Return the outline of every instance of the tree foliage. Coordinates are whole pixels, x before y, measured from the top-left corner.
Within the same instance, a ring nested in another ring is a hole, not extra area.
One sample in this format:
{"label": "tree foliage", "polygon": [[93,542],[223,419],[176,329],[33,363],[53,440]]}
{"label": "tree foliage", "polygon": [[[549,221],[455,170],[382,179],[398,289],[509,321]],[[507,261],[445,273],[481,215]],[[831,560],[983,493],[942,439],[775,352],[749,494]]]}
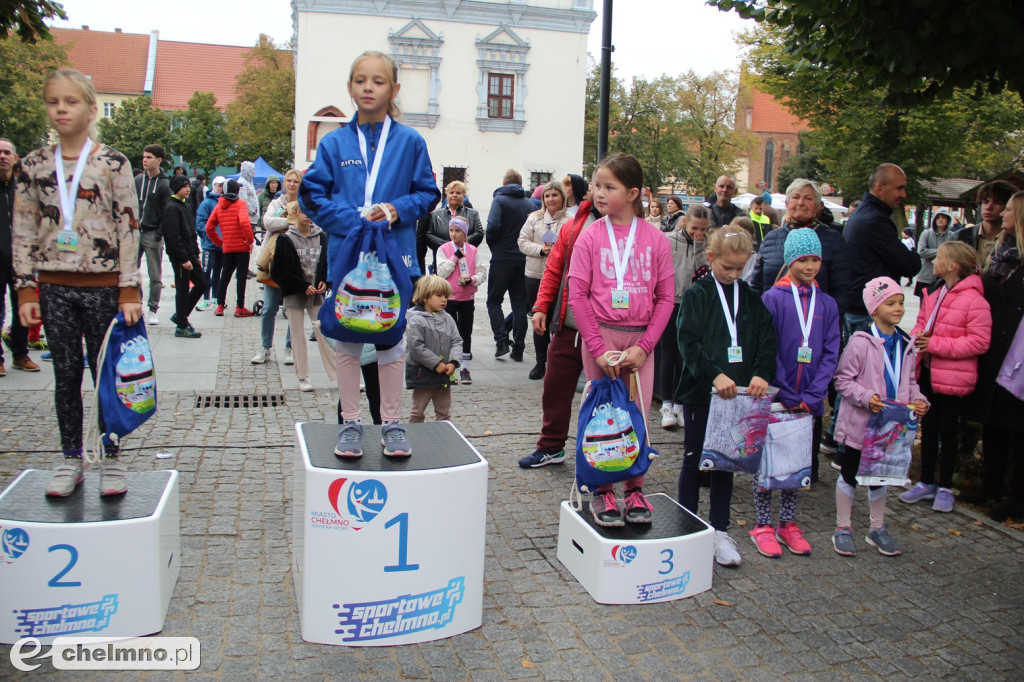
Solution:
{"label": "tree foliage", "polygon": [[68,19],[61,4],[50,0],[6,0],[0,3],[0,35],[7,36],[12,32],[19,37],[22,42],[29,43],[35,43],[40,40],[47,40],[51,38],[49,30],[43,20],[55,18]]}
{"label": "tree foliage", "polygon": [[218,167],[227,165],[232,155],[232,148],[225,124],[225,116],[216,106],[216,96],[211,92],[195,92],[188,102],[188,108],[172,114],[175,137],[174,152],[182,157],[184,161],[209,173]]}
{"label": "tree foliage", "polygon": [[849,84],[857,90],[885,91],[887,103],[902,106],[951,97],[957,88],[976,94],[1001,92],[1006,87],[1024,99],[1024,43],[1020,39],[1024,18],[1017,3],[985,0],[935,0],[921,1],[863,0],[856,2],[821,2],[809,0],[707,0],[708,4],[780,29],[785,54],[794,62],[822,68],[818,75],[831,85]]}
{"label": "tree foliage", "polygon": [[143,148],[149,144],[162,144],[167,152],[163,163],[169,167],[171,160],[171,153],[174,148],[175,136],[172,130],[170,115],[164,111],[154,107],[149,95],[123,100],[116,108],[112,118],[102,118],[98,123],[100,141],[124,153],[134,167],[141,167]]}
{"label": "tree foliage", "polygon": [[[646,185],[655,188],[671,179],[701,194],[713,187],[715,179],[724,172],[735,170],[741,157],[753,147],[754,139],[750,134],[734,131],[733,125],[738,82],[722,71],[703,77],[691,71],[677,76],[664,75],[654,80],[633,77],[628,89],[620,78],[611,77],[609,123],[609,152],[629,153],[637,157],[643,165]],[[586,87],[585,172],[593,172],[597,146],[600,66],[592,63]]]}
{"label": "tree foliage", "polygon": [[822,165],[816,148],[812,147],[808,139],[810,134],[806,131],[802,131],[798,133],[799,143],[797,153],[793,155],[784,163],[779,166],[775,185],[779,188],[786,188],[795,178],[803,178],[825,183],[827,179],[826,170]]}
{"label": "tree foliage", "polygon": [[829,68],[798,59],[787,48],[784,30],[761,25],[740,38],[751,47],[748,56],[756,85],[776,97],[813,129],[806,136],[807,147],[815,152],[825,177],[848,197],[859,196],[865,189],[870,171],[883,161],[899,164],[908,174],[910,200],[920,200],[925,195],[919,181],[947,177],[985,177],[1004,170],[1021,159],[1022,147],[1018,131],[1024,130],[1024,107],[1014,93],[978,94],[955,88],[948,98],[923,101],[914,106],[899,106],[889,87],[863,88],[856,79],[840,80],[828,77]]}
{"label": "tree foliage", "polygon": [[52,72],[68,63],[65,49],[51,40],[40,40],[35,45],[9,38],[0,40],[0,63],[8,66],[0,70],[0,136],[11,140],[21,156],[45,143],[49,124],[43,99],[43,83]]}
{"label": "tree foliage", "polygon": [[261,155],[274,167],[289,167],[293,164],[292,135],[294,124],[295,77],[290,53],[278,49],[267,36],[261,35],[259,41],[246,58],[246,67],[238,76],[236,82],[237,99],[227,106],[227,133],[234,144],[238,158],[254,159]]}

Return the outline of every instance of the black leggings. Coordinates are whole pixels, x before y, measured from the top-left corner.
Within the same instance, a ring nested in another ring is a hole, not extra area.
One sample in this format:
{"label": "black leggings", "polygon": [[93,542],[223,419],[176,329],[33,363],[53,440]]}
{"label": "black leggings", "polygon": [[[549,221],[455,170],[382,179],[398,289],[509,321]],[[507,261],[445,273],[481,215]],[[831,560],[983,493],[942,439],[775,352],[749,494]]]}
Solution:
{"label": "black leggings", "polygon": [[[83,404],[81,390],[84,371],[82,340],[84,335],[91,376],[95,385],[98,354],[109,324],[118,311],[119,287],[74,287],[43,283],[39,286],[41,311],[50,347],[55,379],[54,401],[62,449],[66,455],[75,450],[80,457],[83,443]],[[99,427],[103,429],[102,416]]]}
{"label": "black leggings", "polygon": [[231,276],[235,272],[236,282],[236,289],[237,307],[244,307],[246,285],[250,255],[248,251],[239,253],[224,253],[222,270],[217,295],[217,302],[219,306],[225,306],[227,291]]}
{"label": "black leggings", "polygon": [[932,406],[921,420],[921,482],[931,485],[936,483],[936,464],[939,465],[938,486],[945,488],[952,488],[952,480],[958,457],[959,416],[962,409],[962,401],[960,397],[936,393],[932,387],[930,379],[930,369],[926,367],[922,369],[919,386]]}
{"label": "black leggings", "polygon": [[[550,343],[550,334],[547,332],[540,334],[533,332],[533,339],[537,363],[546,365],[547,353],[548,347]],[[539,291],[540,279],[529,277],[525,277],[525,288],[528,310],[533,308]]]}
{"label": "black leggings", "polygon": [[446,310],[454,319],[463,343],[463,353],[470,353],[472,345],[472,336],[475,313],[475,304],[473,300],[463,301],[458,301],[449,299],[447,303]]}
{"label": "black leggings", "polygon": [[[858,485],[856,479],[861,459],[862,451],[847,445],[844,448],[841,466],[841,476],[844,482],[851,486],[855,487]],[[869,486],[869,490],[876,490],[884,486]]]}

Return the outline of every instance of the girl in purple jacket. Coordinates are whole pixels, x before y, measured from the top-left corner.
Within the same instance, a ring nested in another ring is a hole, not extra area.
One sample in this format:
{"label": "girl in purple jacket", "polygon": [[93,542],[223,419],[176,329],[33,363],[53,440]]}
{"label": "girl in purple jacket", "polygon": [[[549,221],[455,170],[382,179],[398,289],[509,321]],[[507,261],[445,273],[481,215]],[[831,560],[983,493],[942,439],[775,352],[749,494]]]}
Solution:
{"label": "girl in purple jacket", "polygon": [[[812,481],[817,479],[817,459],[827,387],[837,366],[840,343],[840,330],[838,310],[835,300],[821,290],[815,279],[821,267],[822,246],[814,229],[793,229],[787,236],[784,247],[784,260],[788,271],[761,298],[773,318],[779,343],[776,373],[771,385],[778,388],[777,399],[789,410],[807,412],[814,416],[814,430],[812,438]],[[761,490],[755,479],[754,494],[756,525],[749,535],[763,556],[777,558],[782,555],[781,542],[794,554],[810,555],[811,548],[796,523],[797,490],[791,488],[780,491],[780,523],[776,529],[772,524],[771,491]]]}
{"label": "girl in purple jacket", "polygon": [[[897,327],[904,314],[904,295],[898,283],[889,277],[878,277],[867,282],[863,294],[864,304],[873,321],[869,330],[854,333],[841,357],[835,377],[836,390],[842,396],[835,434],[836,441],[845,446],[841,474],[836,487],[837,528],[833,535],[833,549],[842,556],[854,556],[856,552],[852,534],[851,517],[864,438],[871,413],[882,411],[884,399],[913,405],[919,416],[924,416],[929,406],[914,378],[914,361],[913,342],[907,334]],[[889,534],[885,523],[886,491],[885,486],[869,486],[870,528],[865,540],[883,555],[895,557],[902,551]]]}

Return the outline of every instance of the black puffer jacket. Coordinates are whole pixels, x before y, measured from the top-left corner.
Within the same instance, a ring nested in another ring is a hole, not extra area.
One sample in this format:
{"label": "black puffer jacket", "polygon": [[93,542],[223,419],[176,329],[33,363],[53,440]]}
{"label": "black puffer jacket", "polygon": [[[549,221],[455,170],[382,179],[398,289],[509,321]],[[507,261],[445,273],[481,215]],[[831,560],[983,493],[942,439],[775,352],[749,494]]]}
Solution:
{"label": "black puffer jacket", "polygon": [[877,277],[886,276],[895,279],[901,277],[910,278],[917,275],[921,267],[921,259],[918,253],[908,250],[900,240],[900,232],[892,218],[892,208],[869,192],[864,194],[860,205],[848,221],[842,235],[847,245],[851,267],[854,274],[853,289],[856,294],[850,302],[847,312],[867,315],[867,311],[860,294],[868,281]]}
{"label": "black puffer jacket", "polygon": [[[841,316],[848,310],[852,300],[859,291],[854,289],[854,276],[851,270],[847,247],[840,233],[820,221],[814,228],[822,246],[822,267],[816,279],[821,289],[836,301]],[[784,264],[784,246],[786,238],[793,227],[786,226],[771,231],[766,234],[759,251],[761,258],[755,266],[752,287],[760,293],[764,293],[774,285]]]}
{"label": "black puffer jacket", "polygon": [[165,249],[172,264],[179,265],[185,262],[199,263],[198,235],[195,226],[195,219],[191,207],[183,201],[173,196],[164,208],[162,222],[162,230],[165,242]]}

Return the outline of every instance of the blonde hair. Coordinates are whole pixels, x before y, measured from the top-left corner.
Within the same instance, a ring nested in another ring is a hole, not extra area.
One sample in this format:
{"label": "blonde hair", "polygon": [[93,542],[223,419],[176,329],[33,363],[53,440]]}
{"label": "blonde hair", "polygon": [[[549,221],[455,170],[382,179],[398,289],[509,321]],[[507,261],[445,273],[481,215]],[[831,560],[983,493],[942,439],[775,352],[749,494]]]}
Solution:
{"label": "blonde hair", "polygon": [[[1024,191],[1017,191],[1010,199],[1006,205],[1012,205],[1014,216],[1014,236],[1019,253],[1024,253]],[[1004,231],[1000,238],[1000,243],[1005,239],[1010,238],[1008,234]]]}
{"label": "blonde hair", "polygon": [[753,221],[749,218],[742,216],[737,216],[729,224],[729,228],[740,228],[746,231],[752,237],[755,229]]}
{"label": "blonde hair", "polygon": [[298,221],[298,216],[301,211],[298,201],[292,201],[287,204],[285,208],[285,213],[286,219],[289,224],[297,225]]}
{"label": "blonde hair", "polygon": [[[64,80],[68,81],[79,90],[81,97],[90,108],[97,109],[97,97],[95,89],[90,79],[79,71],[71,68],[60,68],[54,72],[45,80],[43,88],[43,97],[45,102],[46,91],[50,84],[59,80]],[[89,124],[88,134],[92,138],[96,138],[96,116]]]}
{"label": "blonde hair", "polygon": [[725,251],[732,253],[743,254],[749,257],[752,251],[752,239],[749,233],[730,226],[715,228],[708,233],[706,250],[711,252],[716,258],[721,257]]}
{"label": "blonde hair", "polygon": [[960,279],[964,279],[971,274],[976,274],[979,270],[979,265],[976,250],[972,248],[966,243],[955,240],[950,240],[940,245],[938,249],[937,255],[947,259],[957,267],[958,274]]}
{"label": "blonde hair", "polygon": [[[567,199],[564,187],[560,181],[556,180],[552,180],[544,185],[541,197],[543,203],[543,194],[550,190],[555,190],[560,194],[562,201],[562,206],[560,210],[565,210]],[[532,214],[541,219],[545,216],[547,209],[542,204],[541,208]]]}
{"label": "blonde hair", "polygon": [[452,289],[450,283],[446,280],[437,275],[426,275],[421,277],[417,280],[412,299],[413,304],[417,305],[421,305],[432,296],[437,295],[442,295],[447,298],[451,296]]}
{"label": "blonde hair", "polygon": [[283,186],[283,180],[287,179],[291,175],[295,175],[298,179],[301,184],[303,177],[301,172],[294,168],[290,168],[283,174],[282,181]]}
{"label": "blonde hair", "polygon": [[445,188],[445,193],[446,195],[454,189],[460,189],[465,195],[467,191],[467,187],[465,183],[459,180],[452,180]]}
{"label": "blonde hair", "polygon": [[396,86],[398,81],[398,67],[395,61],[388,55],[379,51],[374,51],[370,50],[362,53],[353,61],[347,83],[351,84],[353,79],[355,70],[358,64],[366,59],[373,58],[379,58],[384,62],[385,68],[385,72],[389,86],[389,94],[388,115],[396,119],[402,114],[394,99]]}

